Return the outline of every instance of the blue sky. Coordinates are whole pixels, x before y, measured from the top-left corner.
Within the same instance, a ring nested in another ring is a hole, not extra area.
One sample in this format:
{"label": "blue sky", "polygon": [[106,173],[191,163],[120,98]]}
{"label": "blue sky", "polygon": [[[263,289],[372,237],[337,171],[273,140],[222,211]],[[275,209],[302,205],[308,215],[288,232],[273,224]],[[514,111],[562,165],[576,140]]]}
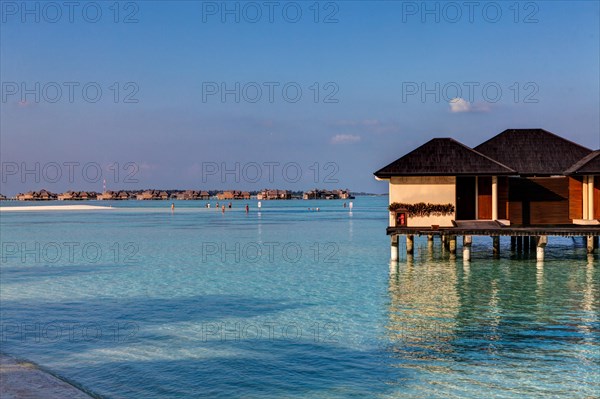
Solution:
{"label": "blue sky", "polygon": [[[265,2],[227,2],[231,14],[223,14],[224,2],[119,2],[118,16],[112,2],[81,2],[71,13],[58,1],[58,10],[41,3],[2,2],[0,61],[2,87],[0,153],[3,162],[2,193],[11,195],[22,190],[46,188],[56,192],[71,189],[101,189],[104,178],[109,188],[236,188],[252,190],[274,187],[302,190],[314,187],[346,187],[355,191],[386,192],[387,185],[374,180],[372,172],[433,137],[453,137],[472,147],[507,128],[541,127],[595,149],[600,147],[600,2],[477,2],[471,11],[461,2],[272,2],[272,20]],[[98,164],[102,170],[102,180],[93,173],[83,167]],[[235,91],[237,82],[239,90],[222,97],[221,88]],[[103,92],[97,102],[92,102],[97,87]],[[56,164],[60,165],[61,178],[56,178]],[[74,161],[73,178],[66,177]],[[126,16],[138,22],[123,23]],[[296,89],[303,93],[296,102]],[[221,175],[223,168],[234,172]],[[35,171],[23,175],[23,168]]]}

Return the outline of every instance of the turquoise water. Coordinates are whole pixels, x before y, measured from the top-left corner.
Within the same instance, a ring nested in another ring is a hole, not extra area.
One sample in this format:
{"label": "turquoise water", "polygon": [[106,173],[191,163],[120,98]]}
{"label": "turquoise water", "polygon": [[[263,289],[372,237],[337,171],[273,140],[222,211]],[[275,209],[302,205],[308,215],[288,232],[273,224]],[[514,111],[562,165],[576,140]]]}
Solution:
{"label": "turquoise water", "polygon": [[[0,219],[2,254],[0,281],[2,351],[31,360],[106,398],[365,398],[591,398],[600,396],[600,274],[597,258],[588,258],[581,240],[550,238],[544,264],[510,253],[507,240],[502,240],[502,259],[491,260],[490,238],[474,238],[472,262],[468,265],[444,252],[437,241],[431,253],[424,238],[418,238],[415,257],[390,266],[386,197],[358,197],[351,214],[341,201],[263,201],[263,210],[258,214],[255,201],[236,201],[225,213],[204,207],[205,201],[177,202],[174,214],[169,209],[170,202],[114,202],[111,211],[2,213]],[[242,209],[247,202],[252,206],[249,215]]]}

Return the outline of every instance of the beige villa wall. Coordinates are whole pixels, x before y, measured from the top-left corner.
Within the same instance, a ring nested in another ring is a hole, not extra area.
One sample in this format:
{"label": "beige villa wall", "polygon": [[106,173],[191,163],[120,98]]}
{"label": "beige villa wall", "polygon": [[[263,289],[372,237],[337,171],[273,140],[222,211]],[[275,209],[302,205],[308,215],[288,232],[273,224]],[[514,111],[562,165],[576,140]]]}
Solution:
{"label": "beige villa wall", "polygon": [[[448,177],[444,176],[422,177],[391,177],[389,187],[389,199],[390,203],[395,202],[412,204],[422,202],[436,204],[452,204],[456,206],[456,178],[451,176]],[[437,225],[449,227],[453,225],[451,221],[455,219],[455,214],[436,217],[435,216],[414,218],[409,217],[407,225],[410,227],[428,227],[432,225]],[[392,217],[390,214],[390,226],[393,222]]]}

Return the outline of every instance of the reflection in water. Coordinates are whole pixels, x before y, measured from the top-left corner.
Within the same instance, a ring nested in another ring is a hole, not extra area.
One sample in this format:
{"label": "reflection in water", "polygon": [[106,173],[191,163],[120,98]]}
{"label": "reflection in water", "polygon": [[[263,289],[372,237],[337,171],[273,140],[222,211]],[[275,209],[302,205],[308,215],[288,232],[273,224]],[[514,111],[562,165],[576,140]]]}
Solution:
{"label": "reflection in water", "polygon": [[353,219],[351,218],[352,214],[352,212],[350,212],[349,225],[349,240],[352,241],[354,233],[353,224]]}
{"label": "reflection in water", "polygon": [[[413,266],[413,256],[407,256],[407,263],[399,265],[398,273],[390,278],[390,294],[391,298],[388,331],[391,341],[402,344],[393,346],[394,353],[402,358],[411,360],[434,358],[438,352],[445,352],[450,349],[447,344],[453,337],[458,310],[458,298],[456,294],[456,273],[450,268],[443,268],[436,264]],[[431,302],[438,305],[431,307]],[[430,278],[423,278],[426,274]]]}
{"label": "reflection in water", "polygon": [[[542,261],[537,261],[536,264],[536,294],[539,300],[543,295],[543,291],[544,269],[544,262]],[[538,301],[539,304],[543,301]]]}
{"label": "reflection in water", "polygon": [[470,261],[464,261],[463,264],[463,278],[465,281],[468,280],[470,271],[470,267],[471,265]]}
{"label": "reflection in water", "polygon": [[429,398],[459,397],[464,398],[498,397],[509,398],[534,397],[598,397],[600,392],[600,326],[599,269],[597,265],[558,261],[541,264],[524,261],[517,263],[505,260],[456,265],[456,261],[446,258],[433,261],[421,256],[408,263],[401,262],[389,278],[389,300],[387,331],[387,349],[392,367],[407,370],[406,377],[398,382],[403,388],[400,397]]}
{"label": "reflection in water", "polygon": [[390,261],[390,276],[394,276],[398,273],[399,263],[398,261]]}
{"label": "reflection in water", "polygon": [[[596,269],[593,264],[588,263],[586,267],[585,278],[585,285],[583,289],[583,294],[581,306],[583,311],[582,323],[578,325],[579,330],[585,335],[586,339],[593,340],[595,331],[598,334],[600,327],[596,322],[596,327],[594,331],[594,322],[597,321],[598,313],[594,310],[598,309],[594,307],[594,303],[596,300],[596,306],[598,301],[598,292],[594,290],[593,280]],[[598,278],[597,273],[595,278]]]}
{"label": "reflection in water", "polygon": [[260,211],[258,211],[257,216],[258,217],[257,224],[257,239],[258,243],[262,243],[263,242],[262,235],[262,216]]}
{"label": "reflection in water", "polygon": [[405,260],[407,268],[412,268],[412,267],[414,264],[414,255],[412,254],[406,254],[406,260]]}

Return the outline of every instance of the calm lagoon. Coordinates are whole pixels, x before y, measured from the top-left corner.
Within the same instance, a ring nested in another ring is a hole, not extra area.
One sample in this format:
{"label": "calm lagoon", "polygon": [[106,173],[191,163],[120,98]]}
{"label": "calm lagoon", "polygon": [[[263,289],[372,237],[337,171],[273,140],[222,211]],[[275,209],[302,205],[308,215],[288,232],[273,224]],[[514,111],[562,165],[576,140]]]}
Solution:
{"label": "calm lagoon", "polygon": [[[113,205],[110,211],[3,212],[0,216],[2,251],[0,282],[2,352],[29,359],[105,398],[367,398],[590,398],[600,396],[600,276],[598,256],[588,258],[581,240],[550,238],[544,264],[509,253],[508,239],[502,238],[502,259],[491,259],[491,239],[474,237],[472,260],[467,267],[459,256],[452,260],[437,241],[431,253],[424,238],[417,238],[414,259],[390,265],[389,237],[385,236],[387,197],[358,197],[351,212],[341,201],[263,201],[260,214],[254,201],[236,201],[225,213],[204,207],[206,201],[176,201],[173,213],[168,201],[88,202],[95,205]],[[24,203],[4,202],[1,206],[16,206]],[[247,202],[251,213],[243,211]]]}

